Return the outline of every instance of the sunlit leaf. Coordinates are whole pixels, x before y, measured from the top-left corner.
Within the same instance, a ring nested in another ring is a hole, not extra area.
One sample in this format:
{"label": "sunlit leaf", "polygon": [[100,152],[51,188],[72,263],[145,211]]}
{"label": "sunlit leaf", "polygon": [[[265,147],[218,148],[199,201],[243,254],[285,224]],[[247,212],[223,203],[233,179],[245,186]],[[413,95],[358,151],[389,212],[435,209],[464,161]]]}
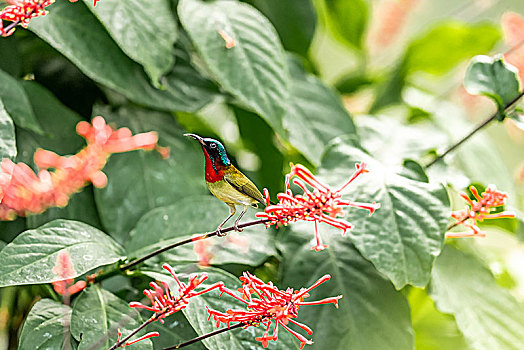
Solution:
{"label": "sunlit leaf", "polygon": [[12,119],[11,118],[5,109],[5,107],[0,98],[0,159],[7,158],[14,158],[17,153],[15,137],[15,131]]}

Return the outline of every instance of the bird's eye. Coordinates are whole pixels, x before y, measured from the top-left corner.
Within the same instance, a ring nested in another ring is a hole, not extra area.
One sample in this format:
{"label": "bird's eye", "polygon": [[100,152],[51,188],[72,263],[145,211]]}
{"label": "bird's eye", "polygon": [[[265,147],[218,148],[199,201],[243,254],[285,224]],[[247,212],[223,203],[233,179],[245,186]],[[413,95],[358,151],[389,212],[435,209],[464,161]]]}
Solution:
{"label": "bird's eye", "polygon": [[217,147],[218,146],[214,143],[211,143],[209,147],[213,149]]}

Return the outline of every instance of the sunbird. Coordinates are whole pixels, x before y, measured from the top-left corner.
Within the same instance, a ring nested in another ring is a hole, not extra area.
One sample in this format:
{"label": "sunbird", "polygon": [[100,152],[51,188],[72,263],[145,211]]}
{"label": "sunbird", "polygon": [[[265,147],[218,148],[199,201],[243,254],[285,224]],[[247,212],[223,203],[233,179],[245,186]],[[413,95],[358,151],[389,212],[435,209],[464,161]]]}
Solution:
{"label": "sunbird", "polygon": [[236,205],[240,205],[244,208],[234,223],[234,228],[238,233],[243,230],[237,226],[240,220],[246,212],[248,206],[257,206],[258,203],[265,205],[264,198],[254,183],[250,180],[232,164],[228,157],[225,149],[221,142],[211,138],[204,138],[195,134],[183,134],[195,139],[201,144],[205,160],[205,180],[208,188],[213,195],[228,205],[230,210],[229,216],[217,227],[217,235],[224,236],[221,231],[223,226],[236,212]]}

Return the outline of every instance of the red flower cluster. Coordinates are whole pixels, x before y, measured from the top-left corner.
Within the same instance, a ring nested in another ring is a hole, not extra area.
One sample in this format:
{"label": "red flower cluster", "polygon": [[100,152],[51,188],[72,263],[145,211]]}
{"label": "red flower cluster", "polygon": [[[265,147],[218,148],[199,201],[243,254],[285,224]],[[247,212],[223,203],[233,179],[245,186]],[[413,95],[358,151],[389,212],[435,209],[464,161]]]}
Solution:
{"label": "red flower cluster", "polygon": [[151,302],[151,306],[147,306],[139,302],[130,302],[129,306],[133,308],[141,308],[155,313],[151,318],[155,320],[160,320],[163,324],[163,318],[183,309],[188,305],[190,298],[203,294],[220,287],[224,285],[221,281],[209,287],[197,292],[194,290],[199,286],[208,278],[207,274],[195,275],[190,276],[187,284],[180,281],[176,275],[172,267],[164,263],[163,268],[169,272],[176,282],[178,286],[178,296],[175,296],[166,282],[161,282],[162,288],[155,282],[150,283],[151,289],[146,289],[143,292]]}
{"label": "red flower cluster", "polygon": [[[103,187],[107,182],[107,177],[101,170],[105,165],[109,156],[113,153],[142,149],[155,149],[157,142],[157,134],[153,132],[132,135],[130,130],[126,128],[114,130],[106,124],[104,119],[100,116],[93,118],[92,125],[86,122],[80,122],[77,126],[77,132],[87,140],[87,146],[77,154],[69,157],[60,156],[50,151],[38,150],[34,156],[35,163],[40,170],[36,175],[29,166],[23,163],[14,164],[10,159],[3,159],[0,165],[0,220],[14,220],[17,216],[25,216],[31,213],[41,213],[50,207],[57,206],[61,207],[66,205],[71,195],[79,191],[88,182],[92,182],[94,186]],[[54,171],[46,170],[53,167]]]}
{"label": "red flower cluster", "polygon": [[[255,338],[255,340],[262,342],[263,346],[267,347],[270,340],[276,341],[278,338],[278,329],[279,325],[296,337],[301,343],[301,349],[307,344],[312,344],[312,341],[288,327],[290,322],[303,330],[310,336],[313,331],[307,326],[294,320],[297,317],[300,306],[327,304],[331,303],[338,307],[338,301],[343,295],[323,299],[318,301],[305,302],[304,298],[308,297],[310,291],[331,278],[331,275],[325,275],[308,288],[304,288],[299,291],[295,291],[290,288],[284,291],[280,290],[270,282],[267,284],[248,272],[244,272],[243,277],[239,277],[242,282],[242,288],[239,288],[240,296],[223,286],[219,286],[219,290],[246,304],[248,311],[242,310],[228,310],[224,313],[217,311],[208,308],[209,318],[213,317],[216,322],[218,328],[222,322],[229,327],[231,322],[240,322],[246,325],[244,328],[251,326],[258,326],[262,323],[267,327],[262,337]],[[275,321],[275,326],[271,336],[269,333],[272,321]]]}
{"label": "red flower cluster", "polygon": [[[356,170],[347,182],[337,190],[332,189],[318,180],[308,169],[301,165],[291,165],[291,171],[286,177],[285,188],[285,192],[277,195],[279,202],[274,205],[271,204],[268,191],[264,189],[266,204],[267,205],[263,213],[256,213],[257,217],[269,219],[270,221],[267,225],[275,225],[279,223],[284,225],[301,220],[315,222],[315,231],[316,245],[311,248],[319,252],[328,246],[321,244],[320,237],[318,231],[318,222],[324,222],[336,228],[343,230],[343,234],[352,227],[351,223],[337,217],[343,216],[343,211],[344,207],[355,207],[368,210],[371,214],[381,206],[374,202],[370,204],[364,203],[354,202],[342,199],[342,191],[353,181],[360,175],[367,172],[365,163],[355,164]],[[295,175],[299,179],[293,179],[293,183],[300,187],[304,194],[294,195],[289,188],[291,180]],[[308,188],[308,186],[312,188],[312,192]]]}
{"label": "red flower cluster", "polygon": [[481,232],[479,227],[477,226],[477,222],[481,222],[485,219],[508,218],[515,217],[515,213],[510,211],[494,213],[493,212],[496,208],[505,205],[505,200],[509,197],[506,193],[498,191],[494,185],[489,185],[483,193],[479,195],[477,190],[473,185],[469,188],[476,200],[471,200],[466,193],[463,192],[459,194],[468,204],[469,208],[452,212],[451,216],[456,220],[455,226],[462,225],[472,230],[472,232],[460,233],[449,232],[445,234],[447,238],[475,237],[483,237],[486,235]]}
{"label": "red flower cluster", "polygon": [[[37,17],[46,15],[49,12],[44,9],[55,2],[55,0],[6,0],[10,5],[6,6],[0,13],[0,36],[10,36],[15,30],[16,25],[20,24],[25,28],[27,27],[31,19]],[[2,20],[13,22],[4,28]],[[99,0],[94,0],[94,7],[96,5]],[[70,2],[75,2],[79,0],[70,0]]]}
{"label": "red flower cluster", "polygon": [[78,292],[82,290],[86,287],[86,281],[79,281],[73,284],[74,280],[73,278],[76,273],[68,252],[63,250],[58,253],[57,258],[56,264],[52,270],[53,273],[63,280],[52,282],[54,289],[58,294],[66,296],[71,295]]}

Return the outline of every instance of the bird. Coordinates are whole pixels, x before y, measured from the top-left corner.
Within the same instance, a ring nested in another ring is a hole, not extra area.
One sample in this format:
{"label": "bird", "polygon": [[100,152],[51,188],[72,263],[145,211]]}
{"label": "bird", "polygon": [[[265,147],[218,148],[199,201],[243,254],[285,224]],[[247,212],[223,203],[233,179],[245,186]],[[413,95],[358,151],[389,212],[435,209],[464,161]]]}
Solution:
{"label": "bird", "polygon": [[261,193],[253,182],[232,164],[222,143],[212,138],[204,138],[195,134],[188,133],[183,136],[191,137],[199,142],[203,150],[205,162],[205,181],[210,192],[217,198],[225,203],[229,206],[229,215],[216,229],[218,236],[226,236],[222,232],[222,227],[236,212],[236,205],[242,206],[242,211],[234,223],[234,230],[238,232],[243,231],[238,226],[239,221],[247,211],[248,206],[252,206],[257,207],[258,202],[265,206],[264,198]]}

